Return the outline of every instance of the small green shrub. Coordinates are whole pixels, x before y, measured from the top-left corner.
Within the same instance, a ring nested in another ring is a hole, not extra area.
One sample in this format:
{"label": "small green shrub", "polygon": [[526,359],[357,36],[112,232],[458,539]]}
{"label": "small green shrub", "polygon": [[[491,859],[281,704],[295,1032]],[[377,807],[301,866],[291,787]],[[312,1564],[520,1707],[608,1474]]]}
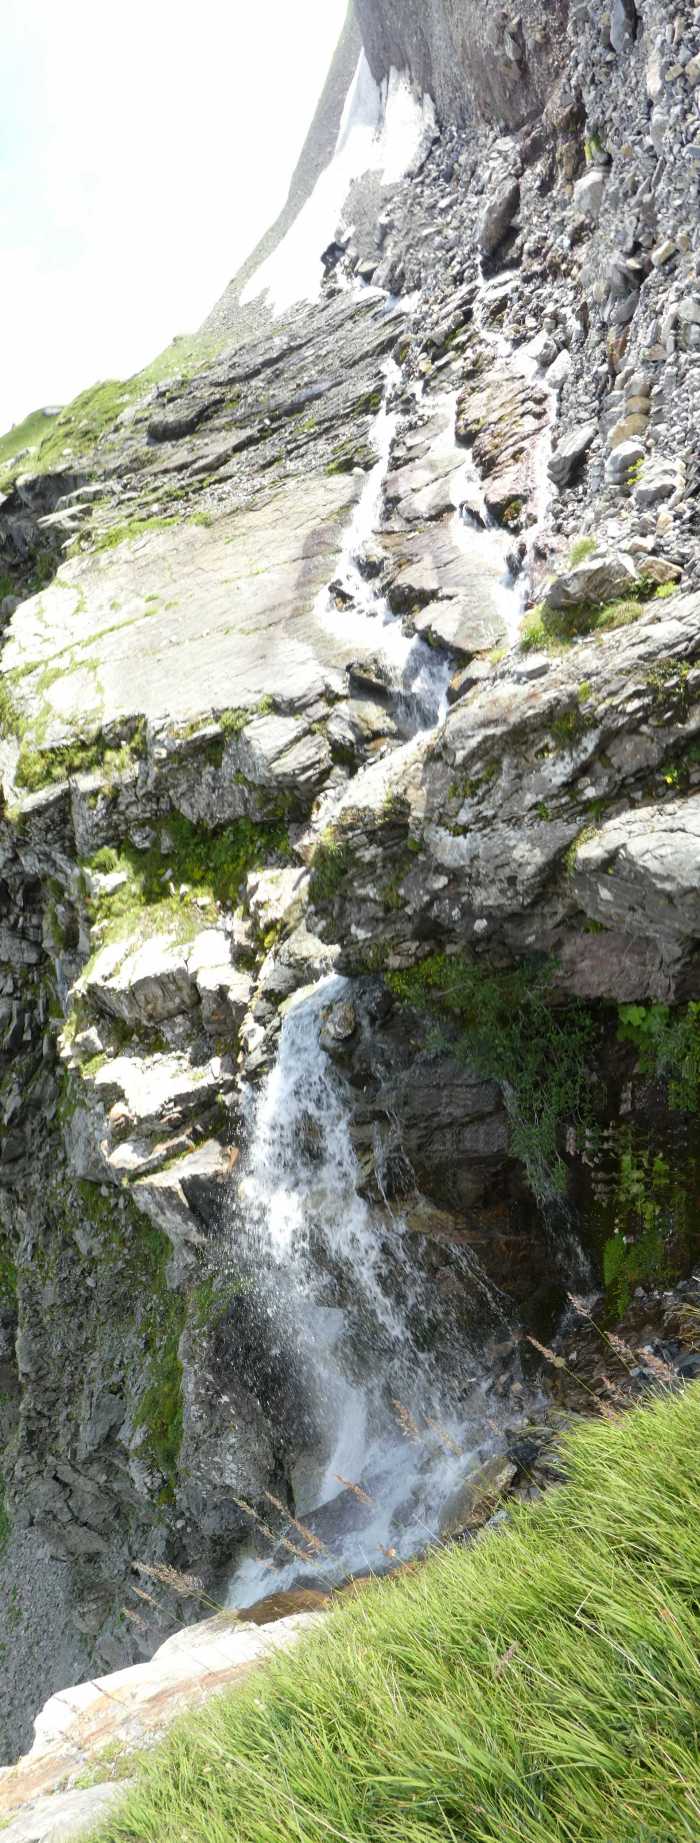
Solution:
{"label": "small green shrub", "polygon": [[673,1230],[673,1187],[669,1166],[663,1155],[634,1145],[631,1133],[628,1129],[621,1138],[614,1201],[616,1232],[606,1241],[603,1252],[603,1272],[608,1304],[615,1316],[620,1316],[627,1308],[637,1285],[662,1287],[671,1276],[668,1246]]}
{"label": "small green shrub", "polygon": [[595,553],[598,547],[597,542],[591,535],[581,537],[574,542],[569,553],[570,566],[575,567],[585,561]]}
{"label": "small green shrub", "polygon": [[[524,1162],[533,1193],[540,1202],[566,1189],[567,1171],[557,1143],[564,1123],[580,1123],[589,1117],[591,1102],[590,1058],[595,1036],[591,1014],[578,1000],[562,1005],[552,1004],[552,968],[544,965],[496,972],[464,956],[433,955],[408,972],[387,974],[387,983],[397,998],[438,1019],[450,1019],[458,1028],[457,1048],[460,1055],[484,1077],[495,1080],[501,1088],[510,1120],[513,1155]],[[433,1041],[445,1048],[445,1039],[439,1035]]]}
{"label": "small green shrub", "polygon": [[99,732],[91,737],[77,736],[70,741],[52,747],[36,748],[27,734],[22,742],[15,777],[16,785],[30,792],[36,792],[47,786],[59,783],[80,774],[101,769],[106,779],[127,773],[144,754],[146,747],[146,730],[144,721],[140,720],[133,727],[130,734],[118,748]]}
{"label": "small green shrub", "polygon": [[577,706],[562,712],[552,720],[550,727],[551,733],[559,747],[568,750],[573,750],[589,728],[589,720]]}
{"label": "small green shrub", "polygon": [[636,1047],[639,1071],[653,1075],[667,1082],[670,1106],[681,1111],[695,1111],[700,1101],[700,1002],[690,1001],[684,1009],[674,1011],[663,1003],[622,1005],[619,1009],[619,1039]]}
{"label": "small green shrub", "polygon": [[328,902],[333,898],[343,881],[349,864],[349,856],[347,848],[342,842],[334,837],[331,831],[327,830],[320,839],[313,856],[309,892],[311,903]]}
{"label": "small green shrub", "polygon": [[110,846],[103,846],[95,853],[91,861],[91,868],[99,873],[108,874],[116,871],[119,867],[119,857],[116,849]]}
{"label": "small green shrub", "polygon": [[678,583],[670,581],[659,585],[654,592],[654,599],[659,600],[665,600],[677,593],[678,587]]}

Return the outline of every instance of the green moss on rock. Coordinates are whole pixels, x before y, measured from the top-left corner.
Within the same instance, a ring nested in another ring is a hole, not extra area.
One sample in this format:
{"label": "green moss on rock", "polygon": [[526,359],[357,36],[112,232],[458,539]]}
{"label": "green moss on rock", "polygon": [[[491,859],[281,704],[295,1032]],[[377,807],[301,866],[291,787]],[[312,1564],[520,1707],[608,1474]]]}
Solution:
{"label": "green moss on rock", "polygon": [[347,846],[328,829],[321,837],[315,851],[312,864],[309,892],[311,903],[330,901],[341,885],[349,864],[349,854]]}

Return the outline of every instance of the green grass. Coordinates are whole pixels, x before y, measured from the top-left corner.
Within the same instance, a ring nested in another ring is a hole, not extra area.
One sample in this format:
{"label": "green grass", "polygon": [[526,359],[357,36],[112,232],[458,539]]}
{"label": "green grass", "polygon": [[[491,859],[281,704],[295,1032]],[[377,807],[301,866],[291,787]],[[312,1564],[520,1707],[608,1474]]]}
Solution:
{"label": "green grass", "polygon": [[360,1593],[298,1650],[180,1724],[142,1767],[125,1803],[99,1827],[99,1843],[397,1843],[694,1843],[700,1833],[700,1604],[700,1391],[693,1387],[610,1424],[592,1422],[569,1443],[570,1482],[535,1507],[516,1507],[506,1524],[467,1549],[457,1546],[438,1552],[417,1571]]}
{"label": "green grass", "polygon": [[88,456],[101,438],[113,428],[118,417],[124,410],[137,404],[155,384],[168,379],[186,381],[215,357],[224,342],[193,335],[176,339],[144,369],[127,380],[109,380],[97,383],[82,392],[53,418],[46,418],[41,411],[35,412],[0,438],[0,479],[6,487],[16,469],[12,466],[19,449],[30,447],[33,452],[18,465],[25,472],[48,472]]}
{"label": "green grass", "polygon": [[645,583],[642,577],[632,595],[597,607],[589,603],[582,604],[562,610],[550,608],[544,603],[536,605],[524,618],[520,638],[520,648],[525,652],[542,650],[555,653],[565,650],[581,635],[598,635],[632,624],[643,616],[651,601],[668,599],[677,592],[678,584],[670,583],[655,587],[653,583]]}
{"label": "green grass", "polygon": [[574,541],[569,554],[569,560],[571,567],[576,567],[595,554],[598,547],[596,539],[591,535],[584,535]]}
{"label": "green grass", "polygon": [[56,416],[48,416],[42,408],[30,414],[0,437],[0,475],[12,466],[16,456],[26,449],[33,451],[19,465],[23,471],[32,471],[33,455],[44,440],[48,438],[57,420]]}

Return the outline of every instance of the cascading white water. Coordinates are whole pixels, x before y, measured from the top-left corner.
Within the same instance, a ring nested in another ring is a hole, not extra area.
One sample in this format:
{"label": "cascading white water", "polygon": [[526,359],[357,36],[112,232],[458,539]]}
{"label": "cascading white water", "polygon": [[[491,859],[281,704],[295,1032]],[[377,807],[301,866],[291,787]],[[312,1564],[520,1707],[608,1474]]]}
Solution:
{"label": "cascading white water", "polygon": [[335,634],[341,622],[344,640],[357,644],[360,658],[369,649],[382,656],[394,685],[410,703],[415,729],[430,729],[444,716],[451,665],[445,655],[434,652],[423,640],[405,634],[400,620],[392,613],[386,597],[360,567],[367,547],[382,521],[384,486],[400,413],[390,407],[391,393],[402,377],[398,365],[389,358],[384,367],[384,389],[382,403],[368,436],[378,458],[367,476],[345,537],[333,591],[327,588],[320,592],[316,613]]}
{"label": "cascading white water", "polygon": [[475,1359],[470,1362],[462,1336],[454,1367],[422,1348],[414,1327],[435,1317],[435,1304],[401,1218],[370,1204],[357,1192],[358,1172],[350,1135],[347,1091],[319,1038],[325,1012],[348,996],[347,982],[333,975],[296,995],[284,1020],[276,1063],[259,1094],[231,1240],[232,1260],[265,1303],[260,1335],[274,1345],[280,1338],[302,1364],[310,1443],[304,1450],[304,1433],[290,1469],[298,1515],[340,1499],[332,1547],[302,1563],[297,1556],[253,1552],[240,1563],[229,1585],[229,1604],[243,1607],[310,1574],[332,1581],[415,1552],[437,1536],[442,1506],[465,1474],[497,1405],[486,1406],[488,1382]]}
{"label": "cascading white water", "polygon": [[511,369],[529,383],[536,379],[545,392],[548,409],[546,424],[534,445],[532,502],[535,520],[527,530],[524,560],[517,578],[509,577],[512,600],[507,616],[510,644],[515,645],[519,639],[524,615],[533,587],[533,568],[536,549],[554,494],[554,488],[548,472],[553,433],[557,418],[557,397],[546,377],[541,375],[537,358],[532,352],[533,340],[519,347],[513,347],[502,333],[487,324],[488,288],[483,279],[473,309],[473,324],[497,357],[506,361]]}
{"label": "cascading white water", "polygon": [[[469,1471],[475,1454],[493,1444],[500,1417],[489,1374],[479,1358],[469,1354],[464,1320],[454,1326],[438,1303],[401,1216],[362,1198],[350,1132],[349,1093],[320,1040],[324,1013],[346,996],[346,982],[331,975],[290,1000],[282,1026],[277,1059],[252,1108],[251,1132],[231,1236],[232,1264],[255,1295],[258,1340],[286,1362],[304,1403],[286,1431],[285,1463],[297,1515],[337,1505],[331,1538],[309,1554],[291,1529],[292,1547],[271,1553],[251,1534],[251,1551],[238,1565],[229,1585],[228,1603],[241,1608],[308,1577],[330,1583],[415,1553],[437,1537],[445,1504]],[[368,544],[382,523],[384,486],[399,418],[390,397],[401,373],[387,361],[383,401],[370,434],[378,457],[365,482],[345,539],[335,584],[318,597],[317,617],[357,643],[359,657],[380,653],[406,714],[405,751],[422,749],[445,712],[451,667],[449,656],[408,635],[361,564]],[[454,438],[453,397],[436,404],[446,410],[444,439],[456,453],[452,487],[455,534],[501,595],[510,639],[515,641],[519,603],[508,575],[503,536],[492,528],[474,529],[461,509],[477,484],[472,461],[460,457]],[[466,1288],[503,1328],[503,1310],[467,1253],[456,1255]],[[324,806],[321,824],[357,793],[357,780]],[[360,777],[381,777],[397,751],[363,768]],[[425,1331],[432,1323],[435,1349]]]}

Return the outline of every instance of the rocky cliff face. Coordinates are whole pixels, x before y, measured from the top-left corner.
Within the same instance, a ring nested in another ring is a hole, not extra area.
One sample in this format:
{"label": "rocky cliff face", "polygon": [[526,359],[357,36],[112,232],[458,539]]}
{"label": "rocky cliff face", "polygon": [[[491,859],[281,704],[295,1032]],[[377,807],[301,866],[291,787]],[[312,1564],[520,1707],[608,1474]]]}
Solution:
{"label": "rocky cliff face", "polygon": [[565,37],[570,0],[554,0],[546,12],[540,0],[529,0],[520,8],[469,0],[430,0],[424,5],[392,0],[357,0],[357,10],[368,60],[376,79],[383,81],[393,68],[409,69],[418,87],[432,96],[444,123],[488,123],[505,131],[516,131],[537,118],[566,67]]}
{"label": "rocky cliff face", "polygon": [[[9,1529],[2,1558],[4,1639],[18,1661],[17,1679],[0,1693],[9,1756],[46,1689],[148,1653],[194,1609],[136,1566],[197,1570],[215,1591],[267,1490],[291,1503],[313,1444],[291,1359],[282,1363],[237,1251],[256,1091],[273,1064],[290,998],[338,966],[350,982],[328,1008],[322,1043],[344,1086],[359,1187],[383,1225],[385,1260],[398,1211],[438,1306],[473,1343],[475,1298],[464,1279],[466,1257],[511,1327],[520,1313],[549,1328],[582,1264],[570,1235],[574,1211],[587,1249],[586,1286],[605,1278],[612,1312],[640,1285],[651,1294],[690,1263],[696,1242],[700,759],[700,557],[694,429],[700,317],[698,209],[700,25],[690,4],[469,6],[357,0],[367,63],[390,97],[393,69],[433,98],[403,178],[355,180],[342,221],[326,224],[320,297],[272,316],[260,298],[242,310],[238,277],[201,337],[111,401],[83,404],[59,418],[36,473],[7,479],[0,520],[4,583],[0,843],[0,1437]],[[510,1345],[490,1323],[492,1382],[514,1414],[520,1384]],[[320,1156],[312,1100],[300,1133],[308,1170]]]}

